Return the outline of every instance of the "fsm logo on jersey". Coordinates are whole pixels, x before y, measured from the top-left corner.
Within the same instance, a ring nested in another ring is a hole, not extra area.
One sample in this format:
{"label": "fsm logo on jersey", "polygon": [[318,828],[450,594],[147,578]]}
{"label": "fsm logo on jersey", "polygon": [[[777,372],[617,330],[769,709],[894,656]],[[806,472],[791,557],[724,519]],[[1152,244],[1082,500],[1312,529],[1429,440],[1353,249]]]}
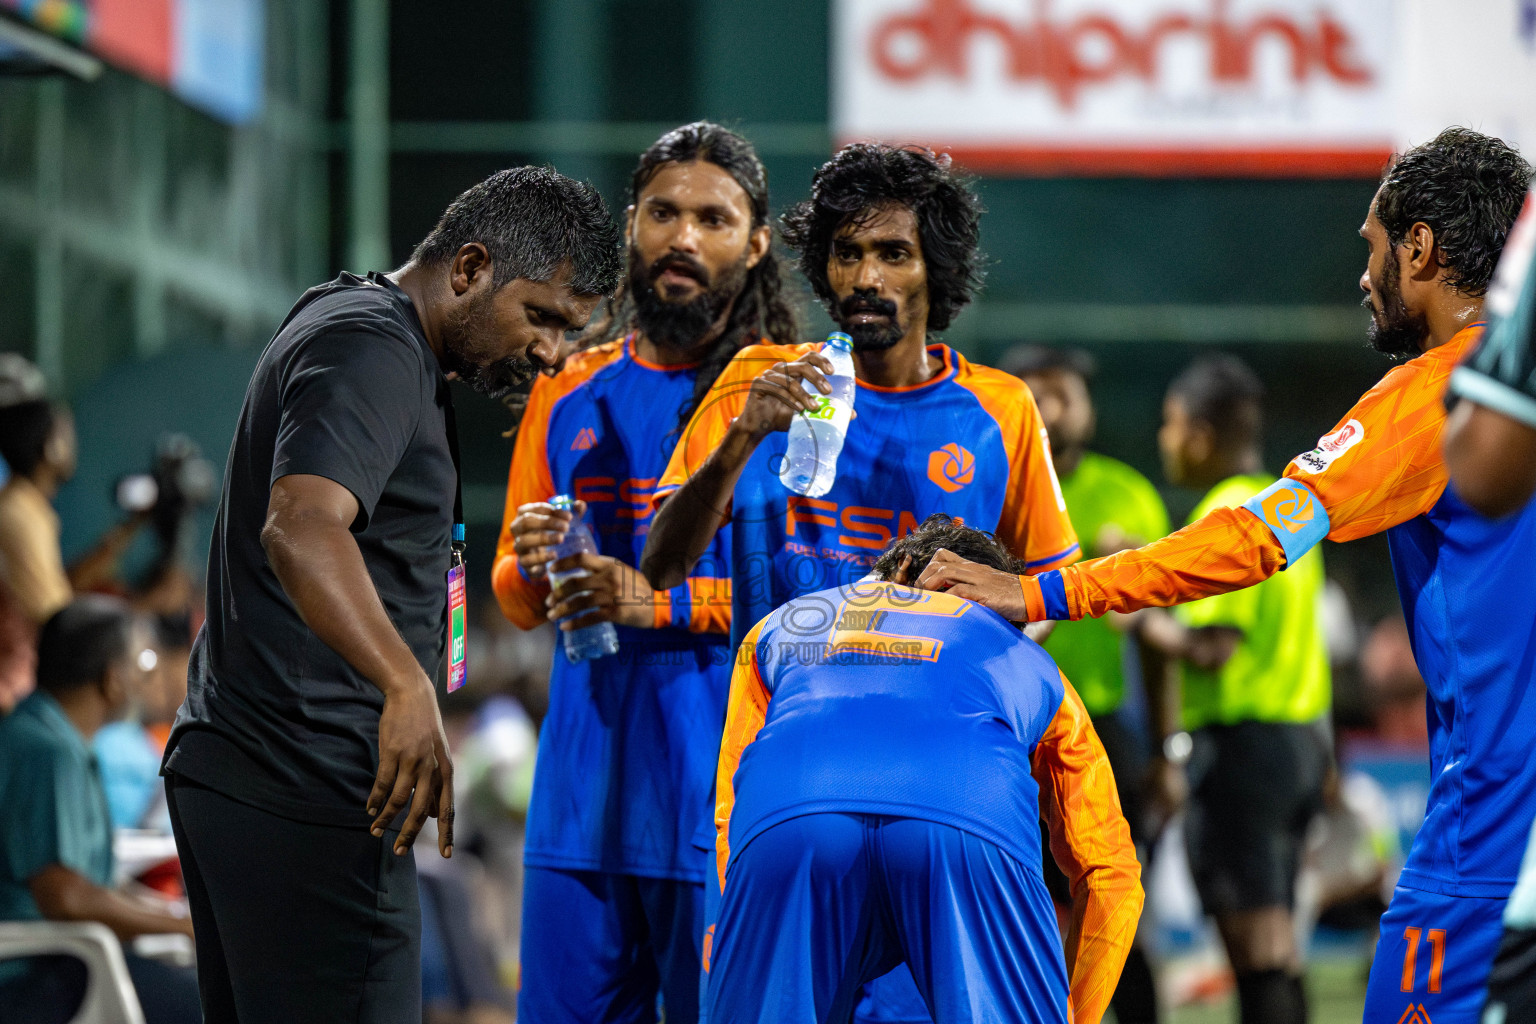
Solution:
{"label": "fsm logo on jersey", "polygon": [[1393,148],[1391,79],[1396,0],[839,0],[836,9],[834,121],[840,138],[915,141],[948,149],[963,163],[975,168],[1044,173],[1375,175]]}

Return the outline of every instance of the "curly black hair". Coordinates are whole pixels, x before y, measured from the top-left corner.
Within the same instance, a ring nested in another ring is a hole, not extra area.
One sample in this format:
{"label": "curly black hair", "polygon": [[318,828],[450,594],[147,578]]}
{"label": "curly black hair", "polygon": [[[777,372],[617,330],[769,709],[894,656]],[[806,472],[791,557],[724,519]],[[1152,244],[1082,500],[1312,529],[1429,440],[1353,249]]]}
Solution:
{"label": "curly black hair", "polygon": [[1374,209],[1394,247],[1403,243],[1413,224],[1421,221],[1433,229],[1440,265],[1447,270],[1447,282],[1463,294],[1475,298],[1485,294],[1507,236],[1518,215],[1531,182],[1532,168],[1514,149],[1498,139],[1463,127],[1450,127],[1434,139],[1394,157],[1384,172]]}
{"label": "curly black hair", "polygon": [[818,297],[833,310],[837,302],[828,282],[827,267],[832,242],[839,229],[892,203],[907,206],[916,217],[927,273],[929,298],[928,329],[944,331],[980,288],[983,278],[983,258],[979,248],[979,222],[982,206],[968,179],[952,168],[948,157],[918,146],[899,147],[877,143],[855,143],[844,148],[818,170],[813,178],[811,198],[788,209],[780,219],[785,243],[798,254],[798,265]]}
{"label": "curly black hair", "polygon": [[917,528],[894,542],[882,553],[872,567],[871,572],[882,580],[892,580],[908,557],[912,559],[903,582],[913,583],[929,563],[938,550],[945,549],[965,559],[1007,572],[1022,574],[1026,571],[1025,561],[1012,554],[992,533],[965,526],[962,521],[944,513],[934,513],[925,518]]}
{"label": "curly black hair", "polygon": [[[727,364],[741,348],[767,340],[784,346],[800,342],[801,322],[795,305],[785,293],[783,268],[773,247],[748,271],[745,286],[735,301],[721,337],[701,361],[690,400],[680,412],[683,427]],[[728,172],[749,199],[753,229],[769,222],[769,194],[766,169],[748,139],[714,122],[698,121],[668,131],[642,153],[631,178],[630,203],[637,204],[645,187],[665,165],[705,160]],[[582,347],[604,343],[625,335],[637,326],[634,302],[626,279],[610,302],[605,322],[582,338]]]}

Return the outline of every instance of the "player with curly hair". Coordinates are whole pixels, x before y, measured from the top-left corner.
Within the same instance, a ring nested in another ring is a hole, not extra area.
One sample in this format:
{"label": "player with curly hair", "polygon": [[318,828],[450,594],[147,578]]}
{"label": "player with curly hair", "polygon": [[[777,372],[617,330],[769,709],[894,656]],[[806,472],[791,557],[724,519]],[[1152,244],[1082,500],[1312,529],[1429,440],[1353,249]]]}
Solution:
{"label": "player with curly hair", "polygon": [[[554,661],[528,822],[519,1017],[534,1024],[636,1019],[654,1011],[659,993],[669,1022],[695,1019],[713,775],[729,676],[730,590],[724,563],[730,532],[721,532],[713,555],[672,588],[653,591],[635,568],[648,525],[649,492],[665,465],[679,426],[731,357],[747,343],[797,341],[797,313],[784,295],[768,217],[768,176],[749,140],[716,124],[698,121],[666,132],[639,157],[626,216],[627,274],[596,345],[577,353],[558,374],[538,380],[523,416],[510,469],[504,526],[491,576],[506,617],[525,630],[556,620],[568,629],[607,620],[617,624],[620,654],[581,662]],[[595,528],[599,553],[576,556],[587,574],[550,587],[553,552],[572,517],[547,503],[558,492],[576,496]]]}

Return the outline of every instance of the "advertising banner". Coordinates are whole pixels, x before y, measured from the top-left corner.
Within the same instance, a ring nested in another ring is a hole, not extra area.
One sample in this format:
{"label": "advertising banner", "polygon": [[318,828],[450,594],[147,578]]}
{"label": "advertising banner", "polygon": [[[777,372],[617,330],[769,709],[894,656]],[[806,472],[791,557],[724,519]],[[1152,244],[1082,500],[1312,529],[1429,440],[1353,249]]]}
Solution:
{"label": "advertising banner", "polygon": [[1473,116],[1487,110],[1485,131],[1536,123],[1536,0],[1470,0],[1453,5],[1424,0],[834,0],[832,121],[836,138],[920,142],[950,151],[958,161],[977,170],[1029,174],[1295,176],[1375,176],[1394,148],[1423,138],[1428,123],[1472,123]]}

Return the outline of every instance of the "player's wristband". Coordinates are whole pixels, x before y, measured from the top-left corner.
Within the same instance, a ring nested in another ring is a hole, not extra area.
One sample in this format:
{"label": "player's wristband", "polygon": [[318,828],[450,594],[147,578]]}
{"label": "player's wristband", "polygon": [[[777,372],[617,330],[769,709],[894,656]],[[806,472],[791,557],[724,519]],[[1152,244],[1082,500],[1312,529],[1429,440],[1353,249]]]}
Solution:
{"label": "player's wristband", "polygon": [[1071,618],[1063,580],[1059,570],[1053,570],[1033,576],[1019,576],[1029,622],[1050,620],[1067,620]]}

